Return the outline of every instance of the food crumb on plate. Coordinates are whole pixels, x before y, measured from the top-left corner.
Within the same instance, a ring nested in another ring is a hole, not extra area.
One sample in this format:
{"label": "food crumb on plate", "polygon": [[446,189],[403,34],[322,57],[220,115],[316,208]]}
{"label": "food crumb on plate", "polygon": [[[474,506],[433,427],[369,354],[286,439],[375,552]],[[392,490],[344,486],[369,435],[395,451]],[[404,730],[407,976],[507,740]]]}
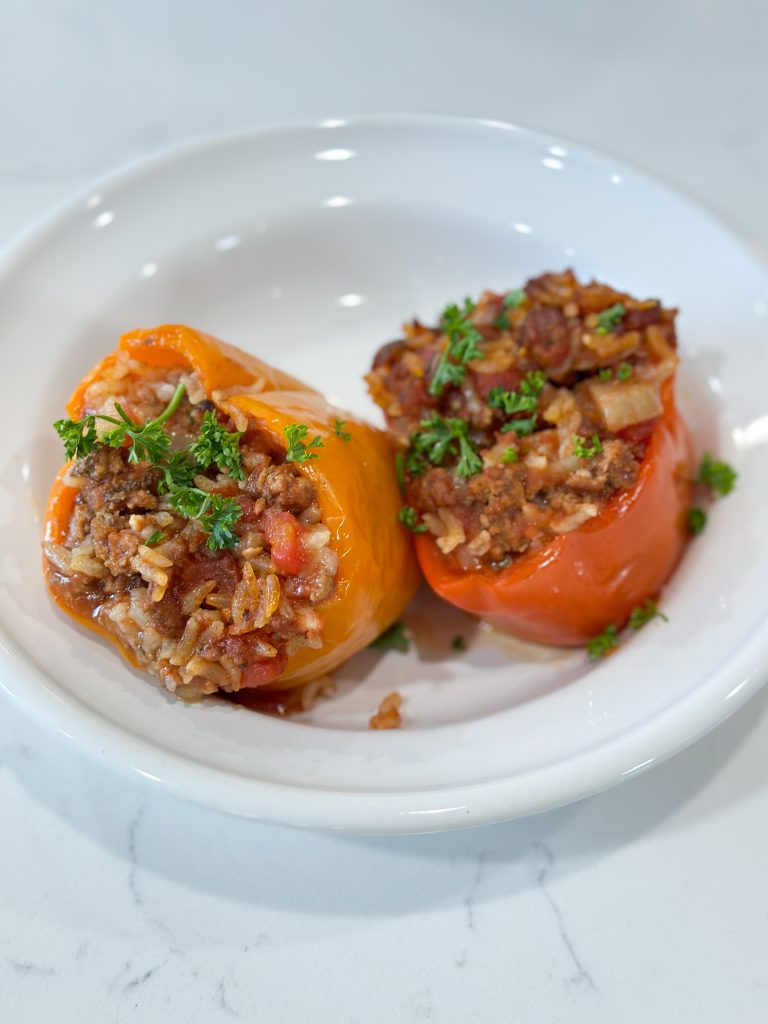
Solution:
{"label": "food crumb on plate", "polygon": [[398,692],[394,691],[387,695],[381,702],[377,713],[370,718],[369,725],[369,729],[396,729],[400,727],[402,723],[402,719],[399,710],[402,704],[402,699]]}

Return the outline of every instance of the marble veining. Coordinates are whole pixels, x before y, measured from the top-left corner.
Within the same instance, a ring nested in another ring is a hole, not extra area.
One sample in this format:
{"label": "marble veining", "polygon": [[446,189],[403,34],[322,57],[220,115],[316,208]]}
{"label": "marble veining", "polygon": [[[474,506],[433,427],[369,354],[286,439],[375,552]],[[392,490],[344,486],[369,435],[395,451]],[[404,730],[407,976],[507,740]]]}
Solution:
{"label": "marble veining", "polygon": [[554,898],[547,883],[555,863],[555,858],[551,848],[541,841],[534,843],[532,850],[534,857],[534,866],[536,874],[536,884],[544,900],[551,910],[555,920],[560,939],[574,965],[575,972],[566,979],[568,983],[579,985],[585,985],[594,990],[598,990],[593,978],[584,965],[576,951],[572,938],[566,928],[563,914],[560,907]]}

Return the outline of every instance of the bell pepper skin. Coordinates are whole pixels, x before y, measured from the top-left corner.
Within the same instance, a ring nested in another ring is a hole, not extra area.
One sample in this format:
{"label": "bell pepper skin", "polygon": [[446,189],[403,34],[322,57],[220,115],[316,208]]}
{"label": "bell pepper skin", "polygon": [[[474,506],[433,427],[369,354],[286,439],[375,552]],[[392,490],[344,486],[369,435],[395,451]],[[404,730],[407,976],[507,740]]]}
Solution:
{"label": "bell pepper skin", "polygon": [[296,423],[307,424],[309,438],[319,434],[323,443],[317,459],[301,464],[301,469],[315,487],[323,521],[334,537],[333,547],[340,559],[335,595],[318,608],[324,620],[323,649],[301,648],[292,658],[279,684],[306,682],[328,672],[376,638],[389,625],[396,620],[416,591],[420,576],[409,538],[396,519],[402,502],[393,474],[393,451],[384,433],[345,413],[345,429],[352,437],[348,443],[337,437],[332,425],[340,414],[317,393],[276,391],[233,396],[229,403],[246,414],[277,447],[286,448],[283,427]]}
{"label": "bell pepper skin", "polygon": [[611,625],[624,627],[632,610],[649,597],[655,597],[680,560],[687,543],[686,512],[692,502],[692,452],[686,429],[674,403],[673,380],[668,380],[662,390],[663,411],[654,428],[634,487],[617,492],[600,514],[576,530],[562,535],[536,551],[521,557],[500,571],[486,570],[466,571],[440,552],[430,533],[416,536],[417,556],[427,581],[441,598],[525,640],[557,646],[579,646]]}
{"label": "bell pepper skin", "polygon": [[[324,621],[321,649],[303,648],[290,657],[286,670],[272,685],[280,689],[308,682],[333,670],[364,647],[396,620],[416,592],[420,577],[410,538],[396,520],[401,501],[392,470],[393,448],[385,433],[329,405],[321,395],[296,379],[208,335],[180,325],[166,325],[150,330],[135,331],[122,336],[117,349],[148,365],[186,368],[195,371],[217,408],[237,409],[248,417],[251,425],[267,437],[274,449],[286,451],[285,425],[300,423],[308,425],[310,437],[319,434],[323,442],[317,458],[297,465],[315,487],[323,522],[331,531],[331,546],[340,559],[335,594],[316,608]],[[63,543],[77,491],[64,482],[69,463],[59,473],[52,487],[45,522],[45,541]],[[45,572],[54,601],[77,621],[112,641],[132,664],[136,661],[96,621],[67,606],[51,583],[55,570],[44,560]],[[115,353],[106,357],[78,387],[67,406],[69,415],[78,420],[86,411],[83,395],[91,382],[100,378],[116,359]],[[337,436],[333,424],[342,417],[351,439],[348,443]]]}

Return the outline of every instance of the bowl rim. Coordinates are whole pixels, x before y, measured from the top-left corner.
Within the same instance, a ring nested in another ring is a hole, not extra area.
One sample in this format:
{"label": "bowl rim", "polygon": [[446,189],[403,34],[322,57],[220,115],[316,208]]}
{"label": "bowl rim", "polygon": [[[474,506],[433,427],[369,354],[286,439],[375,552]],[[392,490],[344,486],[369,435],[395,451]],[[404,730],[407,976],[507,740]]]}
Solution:
{"label": "bowl rim", "polygon": [[[503,779],[407,791],[371,791],[311,787],[282,782],[256,780],[166,751],[102,716],[71,694],[51,689],[46,675],[19,646],[3,635],[0,645],[0,689],[39,724],[64,738],[92,760],[147,780],[186,800],[229,813],[284,824],[368,834],[409,834],[467,828],[545,811],[604,790],[671,757],[717,725],[759,690],[768,677],[768,630],[757,626],[739,649],[731,653],[695,690],[628,732],[574,758]],[[744,238],[706,209],[657,178],[608,153],[556,135],[499,120],[415,113],[382,113],[312,122],[300,121],[254,127],[205,136],[133,161],[95,180],[36,219],[0,249],[0,275],[4,275],[49,235],[56,232],[92,195],[137,181],[173,163],[228,144],[337,127],[429,127],[455,131],[504,132],[546,145],[565,144],[572,155],[610,161],[619,172],[630,173],[636,181],[662,191],[730,239],[757,267],[762,265]]]}

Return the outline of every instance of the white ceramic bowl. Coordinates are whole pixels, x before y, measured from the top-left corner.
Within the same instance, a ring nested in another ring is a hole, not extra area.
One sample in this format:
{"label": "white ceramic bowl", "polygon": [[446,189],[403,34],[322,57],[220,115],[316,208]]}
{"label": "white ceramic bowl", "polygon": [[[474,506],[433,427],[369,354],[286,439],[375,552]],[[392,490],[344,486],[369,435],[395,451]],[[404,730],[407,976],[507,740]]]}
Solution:
{"label": "white ceramic bowl", "polygon": [[[406,832],[455,828],[536,812],[604,788],[667,757],[720,721],[758,687],[768,673],[768,547],[762,542],[768,500],[767,275],[742,244],[698,208],[610,158],[504,123],[390,116],[269,131],[216,140],[170,154],[113,177],[33,231],[7,253],[0,271],[0,326],[3,393],[0,620],[0,682],[11,698],[107,764],[131,769],[194,801],[267,820],[371,832]],[[669,624],[653,623],[607,661],[591,666],[583,653],[531,647],[493,636],[453,610],[425,598],[408,617],[418,642],[410,655],[363,653],[338,674],[340,693],[299,720],[278,721],[215,701],[186,707],[171,700],[115,656],[110,646],[67,621],[48,601],[38,564],[41,511],[62,451],[51,426],[76,382],[130,327],[188,321],[304,377],[344,406],[378,418],[361,382],[373,352],[413,313],[429,320],[446,302],[486,288],[511,289],[536,272],[566,266],[682,308],[680,399],[698,445],[733,461],[740,474],[737,491],[713,509],[707,532],[694,543],[663,598]],[[369,732],[366,722],[384,695],[396,687],[404,697],[405,727],[399,732]],[[467,637],[468,651],[458,657],[449,647],[457,632]]]}

